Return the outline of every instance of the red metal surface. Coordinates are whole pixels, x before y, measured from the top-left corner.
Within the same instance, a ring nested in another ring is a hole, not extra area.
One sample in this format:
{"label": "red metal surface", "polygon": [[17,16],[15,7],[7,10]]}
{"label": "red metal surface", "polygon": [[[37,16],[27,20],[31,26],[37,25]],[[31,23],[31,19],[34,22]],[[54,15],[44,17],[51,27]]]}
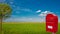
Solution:
{"label": "red metal surface", "polygon": [[46,19],[46,31],[48,32],[52,32],[56,33],[58,30],[58,17],[54,14],[47,14]]}

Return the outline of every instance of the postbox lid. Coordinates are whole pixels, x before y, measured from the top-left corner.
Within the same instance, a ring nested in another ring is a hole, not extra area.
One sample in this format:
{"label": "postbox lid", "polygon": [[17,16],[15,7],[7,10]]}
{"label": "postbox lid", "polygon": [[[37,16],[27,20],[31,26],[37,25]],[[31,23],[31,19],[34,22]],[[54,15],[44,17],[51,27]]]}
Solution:
{"label": "postbox lid", "polygon": [[46,19],[48,21],[54,20],[55,22],[55,20],[58,21],[58,19],[57,15],[53,14],[47,14]]}
{"label": "postbox lid", "polygon": [[46,18],[58,18],[57,15],[53,14],[47,14]]}

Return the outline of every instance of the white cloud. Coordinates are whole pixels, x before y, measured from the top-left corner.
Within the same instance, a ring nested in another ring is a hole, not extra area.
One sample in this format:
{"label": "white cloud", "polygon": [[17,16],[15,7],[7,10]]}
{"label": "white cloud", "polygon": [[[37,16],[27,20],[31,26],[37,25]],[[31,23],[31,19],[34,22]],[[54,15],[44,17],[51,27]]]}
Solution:
{"label": "white cloud", "polygon": [[40,19],[42,18],[30,18],[24,17],[12,18],[13,17],[6,19],[5,22],[22,22],[20,21],[25,22],[43,22],[44,20],[43,19],[45,18]]}
{"label": "white cloud", "polygon": [[33,10],[27,8],[23,8],[19,10],[30,12]]}
{"label": "white cloud", "polygon": [[41,10],[37,10],[36,13],[42,12],[41,11]]}
{"label": "white cloud", "polygon": [[38,16],[45,16],[49,13],[54,13],[49,11],[43,11],[45,12],[41,12]]}
{"label": "white cloud", "polygon": [[29,20],[33,20],[33,18],[28,18]]}
{"label": "white cloud", "polygon": [[58,22],[60,22],[60,17],[58,17]]}
{"label": "white cloud", "polygon": [[37,16],[46,16],[46,14],[42,13]]}
{"label": "white cloud", "polygon": [[43,13],[48,13],[50,11],[43,11],[45,12],[40,12]]}
{"label": "white cloud", "polygon": [[[23,11],[28,12],[32,12],[32,10],[28,8],[22,8],[18,6],[13,10],[16,11]],[[15,7],[15,6],[14,5],[14,7]]]}
{"label": "white cloud", "polygon": [[40,18],[40,21],[45,22],[46,15],[50,13],[54,13],[50,11],[43,11],[45,12],[41,12],[38,16],[40,16],[41,20]]}

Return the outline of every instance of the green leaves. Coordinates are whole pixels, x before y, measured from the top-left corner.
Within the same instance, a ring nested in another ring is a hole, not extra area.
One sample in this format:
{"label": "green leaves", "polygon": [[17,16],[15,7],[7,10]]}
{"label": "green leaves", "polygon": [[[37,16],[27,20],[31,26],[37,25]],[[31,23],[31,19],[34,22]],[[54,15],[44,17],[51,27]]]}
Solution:
{"label": "green leaves", "polygon": [[11,8],[8,4],[0,3],[0,18],[5,19],[9,17],[10,17],[11,13],[12,13],[12,9]]}

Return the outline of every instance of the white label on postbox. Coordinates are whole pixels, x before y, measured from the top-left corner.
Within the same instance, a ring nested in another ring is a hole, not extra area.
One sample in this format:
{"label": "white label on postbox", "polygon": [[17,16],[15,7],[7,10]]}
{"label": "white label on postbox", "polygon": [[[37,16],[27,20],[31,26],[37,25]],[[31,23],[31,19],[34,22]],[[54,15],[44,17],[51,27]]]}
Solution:
{"label": "white label on postbox", "polygon": [[54,28],[52,26],[48,26],[49,30],[50,29]]}

